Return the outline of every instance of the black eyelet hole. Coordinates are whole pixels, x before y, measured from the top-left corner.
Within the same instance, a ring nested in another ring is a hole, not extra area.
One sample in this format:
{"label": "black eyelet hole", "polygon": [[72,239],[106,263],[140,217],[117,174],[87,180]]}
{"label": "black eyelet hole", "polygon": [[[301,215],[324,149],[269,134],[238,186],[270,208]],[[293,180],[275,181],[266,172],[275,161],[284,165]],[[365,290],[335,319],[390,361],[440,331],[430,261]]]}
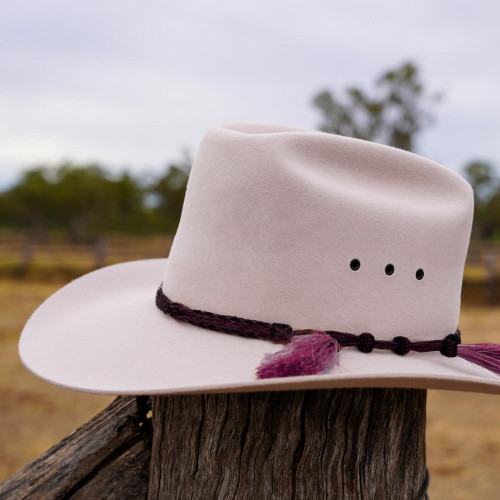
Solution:
{"label": "black eyelet hole", "polygon": [[424,275],[424,273],[423,269],[418,269],[416,272],[416,279],[419,280],[423,279]]}
{"label": "black eyelet hole", "polygon": [[357,259],[352,259],[350,263],[350,267],[353,271],[357,271],[360,267],[360,261]]}
{"label": "black eyelet hole", "polygon": [[391,264],[387,264],[385,268],[385,273],[388,275],[392,275],[394,272],[394,266]]}

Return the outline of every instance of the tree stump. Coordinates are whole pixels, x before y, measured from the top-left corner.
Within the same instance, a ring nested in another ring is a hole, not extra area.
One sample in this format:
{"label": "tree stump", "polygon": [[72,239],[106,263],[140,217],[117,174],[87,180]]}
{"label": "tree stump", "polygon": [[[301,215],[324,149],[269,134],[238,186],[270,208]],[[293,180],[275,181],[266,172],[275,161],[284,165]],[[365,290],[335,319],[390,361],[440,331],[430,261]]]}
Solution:
{"label": "tree stump", "polygon": [[153,435],[149,488],[149,499],[367,499],[416,499],[422,496],[426,476],[425,453],[426,391],[411,389],[340,389],[251,393],[164,396],[152,397]]}

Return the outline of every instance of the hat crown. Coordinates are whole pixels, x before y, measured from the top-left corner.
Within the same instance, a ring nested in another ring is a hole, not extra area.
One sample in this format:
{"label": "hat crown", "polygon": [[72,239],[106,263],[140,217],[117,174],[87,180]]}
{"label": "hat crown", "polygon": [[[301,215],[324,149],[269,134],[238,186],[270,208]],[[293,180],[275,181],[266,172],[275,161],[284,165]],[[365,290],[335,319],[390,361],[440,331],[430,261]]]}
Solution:
{"label": "hat crown", "polygon": [[463,269],[472,225],[473,197],[471,188],[460,176],[438,164],[414,154],[365,141],[318,132],[262,124],[229,124],[210,129],[201,144],[190,175],[181,219],[165,272],[164,291],[172,299],[193,308],[271,322],[288,323],[294,328],[348,331],[354,333],[370,332],[381,340],[403,335],[415,340],[436,339],[453,332],[457,327]]}

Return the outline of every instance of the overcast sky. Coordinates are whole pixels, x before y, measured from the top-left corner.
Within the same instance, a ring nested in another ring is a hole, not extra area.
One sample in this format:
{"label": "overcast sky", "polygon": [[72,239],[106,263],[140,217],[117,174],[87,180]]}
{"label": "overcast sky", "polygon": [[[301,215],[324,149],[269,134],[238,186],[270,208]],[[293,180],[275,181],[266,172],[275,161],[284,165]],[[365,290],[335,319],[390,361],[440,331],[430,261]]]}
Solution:
{"label": "overcast sky", "polygon": [[179,157],[186,146],[194,152],[206,129],[215,124],[236,121],[267,122],[316,129],[320,118],[310,103],[313,95],[324,87],[339,92],[351,83],[367,88],[382,71],[409,59],[417,63],[429,89],[443,92],[444,100],[435,108],[437,123],[420,137],[418,152],[458,171],[467,161],[477,158],[487,159],[500,168],[499,134],[500,130],[500,3],[489,1],[412,1],[254,0],[248,1],[228,0],[128,1],[0,0],[0,188],[13,181],[22,169],[38,163],[54,163],[66,159],[80,162],[99,161],[115,170],[128,167],[137,172],[156,170]]}

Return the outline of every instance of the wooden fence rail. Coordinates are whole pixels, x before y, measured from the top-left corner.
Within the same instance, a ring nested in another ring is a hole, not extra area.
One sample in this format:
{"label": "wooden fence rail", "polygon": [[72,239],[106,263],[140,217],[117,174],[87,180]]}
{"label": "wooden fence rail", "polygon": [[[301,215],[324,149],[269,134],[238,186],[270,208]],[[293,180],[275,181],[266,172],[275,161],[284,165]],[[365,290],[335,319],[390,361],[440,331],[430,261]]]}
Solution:
{"label": "wooden fence rail", "polygon": [[[102,239],[93,245],[73,245],[57,243],[36,242],[28,237],[24,239],[18,237],[10,239],[3,237],[0,232],[0,276],[33,276],[39,279],[58,277],[66,280],[75,278],[84,273],[110,264],[139,259],[167,257],[171,243],[171,238],[153,238],[149,240],[127,240],[127,238],[116,238]],[[464,280],[462,298],[463,304],[480,305],[498,305],[500,301],[500,247],[496,245],[474,244],[470,247]]]}
{"label": "wooden fence rail", "polygon": [[27,239],[25,242],[9,243],[0,243],[0,261],[12,265],[17,265],[27,268],[41,262],[48,266],[57,266],[63,264],[85,264],[89,269],[96,269],[112,263],[141,259],[167,257],[170,246],[149,248],[145,245],[128,247],[124,246],[112,246],[103,241],[99,241],[93,245],[80,245],[36,243]]}
{"label": "wooden fence rail", "polygon": [[138,407],[136,397],[118,397],[107,408],[38,458],[0,485],[0,496],[2,500],[41,499],[139,499],[147,497],[151,448],[151,427],[146,418],[147,409]]}

